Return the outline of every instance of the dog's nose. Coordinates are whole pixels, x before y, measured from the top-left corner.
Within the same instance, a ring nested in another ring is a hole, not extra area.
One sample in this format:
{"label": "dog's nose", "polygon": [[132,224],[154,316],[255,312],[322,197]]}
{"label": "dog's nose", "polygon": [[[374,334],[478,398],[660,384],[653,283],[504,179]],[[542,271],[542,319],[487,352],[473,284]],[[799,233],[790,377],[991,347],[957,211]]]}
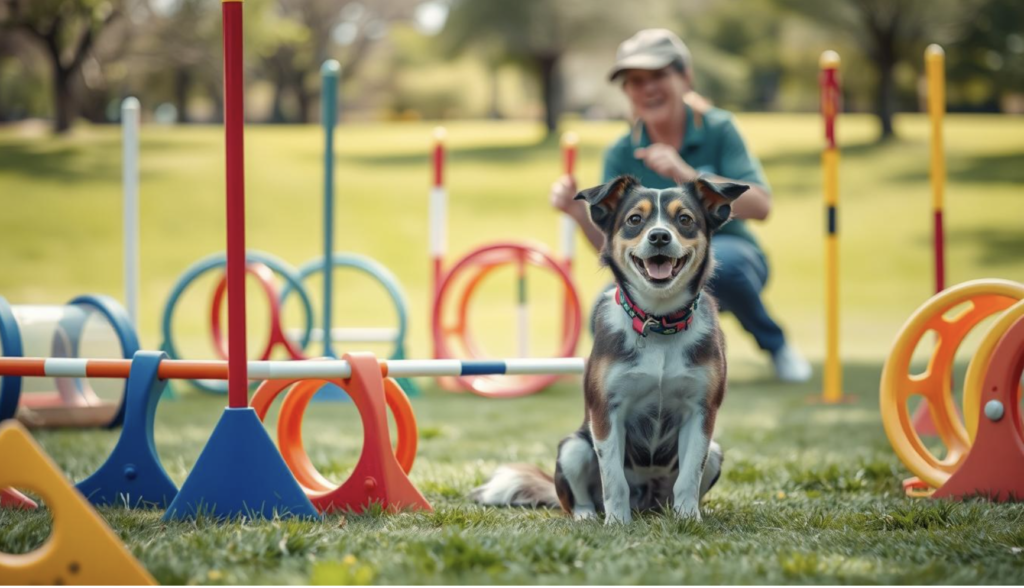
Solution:
{"label": "dog's nose", "polygon": [[671,233],[664,229],[654,229],[648,233],[648,241],[655,246],[663,246],[669,244],[672,239]]}

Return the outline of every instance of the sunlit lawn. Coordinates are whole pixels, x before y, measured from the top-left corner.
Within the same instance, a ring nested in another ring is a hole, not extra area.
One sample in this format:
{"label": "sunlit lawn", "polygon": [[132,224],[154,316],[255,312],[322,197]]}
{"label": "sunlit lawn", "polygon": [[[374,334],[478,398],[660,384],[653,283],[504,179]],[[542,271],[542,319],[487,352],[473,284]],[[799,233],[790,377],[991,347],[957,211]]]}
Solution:
{"label": "sunlit lawn", "polygon": [[[934,503],[903,498],[899,482],[907,474],[887,442],[878,417],[877,391],[882,362],[901,322],[932,292],[931,217],[926,119],[912,115],[897,119],[901,141],[876,147],[871,119],[851,116],[842,120],[842,202],[840,208],[844,384],[857,402],[832,408],[806,403],[820,383],[789,387],[771,382],[769,365],[731,318],[726,318],[731,380],[717,435],[727,450],[725,475],[706,503],[704,524],[683,523],[652,515],[620,530],[569,521],[554,513],[484,510],[462,498],[499,463],[524,460],[552,468],[557,441],[582,419],[580,385],[573,378],[540,395],[509,402],[443,393],[424,379],[425,395],[414,401],[422,439],[413,479],[436,508],[435,514],[331,517],[320,523],[163,525],[158,513],[103,511],[150,572],[164,583],[306,582],[449,583],[613,582],[668,583],[858,582],[1007,583],[1020,582],[1024,511],[1020,506]],[[13,303],[60,303],[87,291],[122,296],[119,142],[117,128],[81,127],[68,139],[24,135],[20,129],[0,129],[0,294]],[[410,357],[429,357],[429,271],[426,224],[430,124],[355,125],[339,128],[337,249],[371,255],[395,272],[410,303]],[[162,306],[177,276],[196,260],[224,247],[221,130],[217,127],[173,128],[146,125],[142,144],[142,297],[139,326],[144,347],[158,347]],[[823,357],[822,206],[820,198],[819,119],[809,115],[742,115],[739,121],[775,188],[774,216],[757,230],[773,263],[767,298],[794,341],[818,364]],[[560,170],[556,141],[543,142],[540,127],[520,122],[449,124],[450,259],[487,241],[528,238],[557,248],[557,215],[547,206],[547,188]],[[1024,166],[1024,119],[952,115],[945,130],[950,181],[947,193],[948,272],[950,283],[987,276],[1024,280]],[[297,266],[321,253],[321,135],[315,127],[250,127],[247,136],[248,244]],[[176,481],[183,481],[219,414],[222,400],[178,387],[179,398],[161,405],[155,436],[165,466]],[[303,428],[313,462],[338,482],[357,457],[361,436],[351,405],[321,406]],[[475,333],[497,355],[515,354],[512,272],[485,284],[471,311]],[[73,479],[81,479],[103,461],[118,432],[40,432],[37,437]],[[395,320],[378,287],[363,278],[338,273],[337,324],[377,327]],[[190,357],[211,357],[205,331],[212,276],[187,295],[174,324]],[[559,320],[554,283],[540,275],[530,279],[532,344],[540,352],[550,351]],[[598,182],[602,147],[625,129],[621,123],[569,123],[581,136],[580,182]],[[21,553],[42,540],[49,525],[44,515],[0,513],[0,549]],[[608,277],[580,238],[574,276],[586,309]],[[252,347],[261,346],[267,305],[250,291]],[[300,324],[293,300],[287,314],[289,325]],[[311,296],[318,307],[319,282],[311,281]]]}

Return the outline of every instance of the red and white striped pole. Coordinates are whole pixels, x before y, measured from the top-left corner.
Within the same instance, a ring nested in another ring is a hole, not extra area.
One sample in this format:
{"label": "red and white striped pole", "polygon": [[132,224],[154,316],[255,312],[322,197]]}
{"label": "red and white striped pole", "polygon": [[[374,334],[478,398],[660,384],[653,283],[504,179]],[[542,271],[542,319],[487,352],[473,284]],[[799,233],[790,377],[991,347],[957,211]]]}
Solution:
{"label": "red and white striped pole", "polygon": [[447,192],[444,185],[445,149],[446,129],[440,126],[435,128],[433,133],[434,143],[432,155],[433,183],[430,191],[428,216],[429,220],[429,243],[433,266],[433,295],[436,299],[443,272],[443,259],[446,251],[447,241]]}
{"label": "red and white striped pole", "polygon": [[[571,270],[575,252],[575,234],[577,225],[574,219],[566,213],[561,216],[560,242],[562,255],[565,267],[567,271]],[[564,174],[575,178],[575,166],[577,158],[578,136],[572,132],[567,132],[562,135],[561,141],[563,156]]]}
{"label": "red and white striped pole", "polygon": [[[575,220],[570,215],[562,213],[560,224],[560,246],[565,270],[567,274],[571,274],[575,253],[575,237],[577,225]],[[562,135],[561,142],[563,158],[564,173],[575,180],[575,171],[578,149],[578,137],[576,133],[567,132]],[[567,293],[563,311],[563,338],[568,337],[571,329],[570,313],[572,313],[573,305],[570,294]]]}

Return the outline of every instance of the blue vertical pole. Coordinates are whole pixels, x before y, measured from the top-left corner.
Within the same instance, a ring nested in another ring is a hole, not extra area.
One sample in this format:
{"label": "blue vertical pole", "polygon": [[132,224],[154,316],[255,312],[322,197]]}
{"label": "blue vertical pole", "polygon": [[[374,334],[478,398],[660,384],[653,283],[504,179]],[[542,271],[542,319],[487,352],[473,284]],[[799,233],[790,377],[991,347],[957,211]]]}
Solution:
{"label": "blue vertical pole", "polygon": [[322,317],[324,356],[337,357],[334,351],[331,333],[332,321],[332,296],[334,216],[334,130],[337,119],[337,107],[340,64],[335,60],[326,60],[321,67],[321,120],[325,136],[324,161],[324,244],[323,271],[324,297]]}

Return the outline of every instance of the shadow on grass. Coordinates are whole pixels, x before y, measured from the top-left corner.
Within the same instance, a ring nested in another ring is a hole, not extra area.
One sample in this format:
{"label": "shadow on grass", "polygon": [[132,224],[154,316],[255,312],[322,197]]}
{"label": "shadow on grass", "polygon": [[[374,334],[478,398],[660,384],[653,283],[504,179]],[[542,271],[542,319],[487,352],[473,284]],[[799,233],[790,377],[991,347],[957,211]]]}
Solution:
{"label": "shadow on grass", "polygon": [[[1017,229],[988,227],[983,229],[957,229],[946,232],[947,248],[958,249],[962,247],[976,247],[979,251],[973,261],[978,266],[984,268],[991,267],[995,268],[1007,266],[1019,261],[1021,253],[1024,249],[1024,231]],[[926,235],[917,241],[923,247],[931,247],[932,239],[930,235]]]}
{"label": "shadow on grass", "polygon": [[[119,137],[90,140],[86,143],[67,142],[56,146],[54,139],[18,141],[0,145],[0,175],[55,179],[64,182],[82,181],[92,178],[119,176],[121,168],[120,157],[122,146]],[[190,141],[144,140],[140,148],[142,165],[145,166],[145,160],[156,152],[179,151],[208,147],[210,143],[198,140]],[[97,149],[118,153],[117,157],[95,157]],[[154,175],[151,170],[144,170],[149,178]]]}
{"label": "shadow on grass", "polygon": [[[955,182],[1004,184],[1008,183],[1017,184],[1024,183],[1024,167],[1022,163],[1024,159],[1020,153],[1002,153],[972,157],[961,157],[951,158],[947,156],[948,166],[947,172],[950,180]],[[902,173],[892,177],[893,181],[900,181],[921,182],[929,180],[929,170],[925,165],[918,168],[906,170]]]}
{"label": "shadow on grass", "polygon": [[[779,153],[764,155],[760,158],[763,165],[767,167],[782,166],[789,166],[818,168],[821,164],[821,151],[817,149],[804,151],[784,151]],[[840,146],[841,158],[860,158],[873,155],[880,151],[897,144],[867,142]]]}
{"label": "shadow on grass", "polygon": [[[549,159],[557,163],[560,157],[558,138],[546,138],[540,142],[508,145],[497,145],[477,147],[457,148],[448,147],[446,151],[447,163],[452,166],[479,164],[497,164],[522,162],[536,158]],[[430,159],[430,153],[426,151],[422,153],[411,153],[368,155],[346,155],[343,160],[355,163],[373,166],[426,166]],[[579,158],[602,158],[603,147],[581,145]]]}

